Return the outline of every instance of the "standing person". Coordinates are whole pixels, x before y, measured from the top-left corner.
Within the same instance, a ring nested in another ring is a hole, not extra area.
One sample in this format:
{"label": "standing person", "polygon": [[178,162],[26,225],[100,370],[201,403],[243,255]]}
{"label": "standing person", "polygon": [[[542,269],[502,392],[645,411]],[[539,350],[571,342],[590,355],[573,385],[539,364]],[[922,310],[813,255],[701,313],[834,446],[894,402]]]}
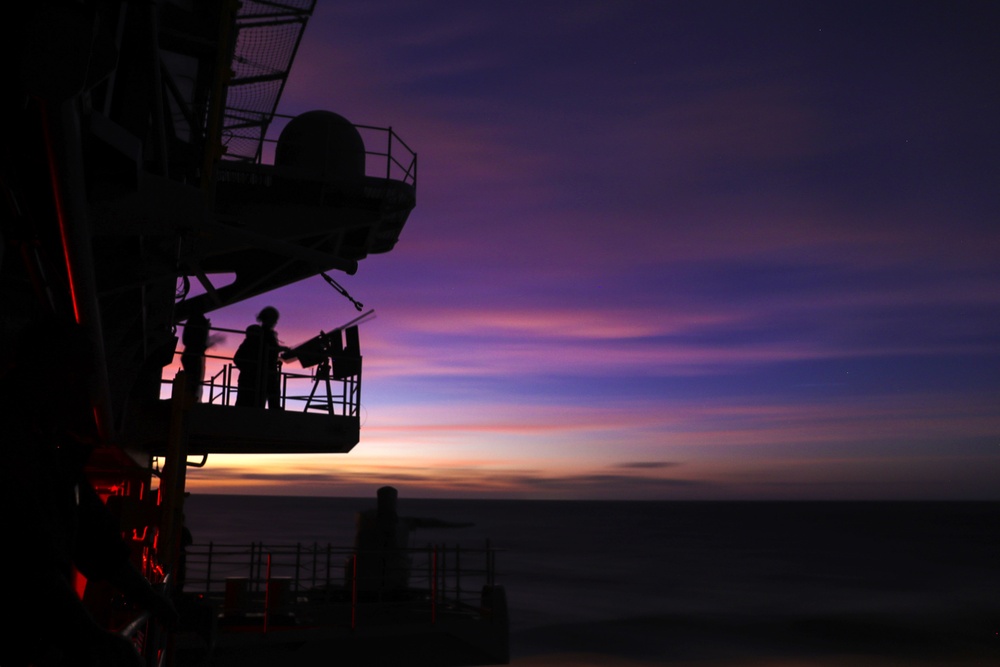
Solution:
{"label": "standing person", "polygon": [[453,528],[470,527],[473,523],[444,521],[440,519],[400,516],[398,512],[398,490],[391,486],[383,486],[377,490],[377,507],[356,514],[355,552],[357,559],[357,570],[351,576],[356,576],[358,589],[366,593],[390,594],[405,591],[409,583],[410,565],[410,534],[418,528]]}
{"label": "standing person", "polygon": [[234,360],[239,371],[236,406],[267,407],[271,409],[280,409],[280,367],[279,354],[289,349],[279,343],[275,327],[279,319],[279,311],[270,305],[261,310],[256,319],[258,323],[247,328],[246,337],[237,350]]}
{"label": "standing person", "polygon": [[223,338],[209,334],[211,322],[202,312],[196,311],[186,321],[182,338],[184,348],[181,358],[181,363],[186,375],[187,384],[196,402],[200,400],[204,381],[205,363],[205,355],[208,349]]}

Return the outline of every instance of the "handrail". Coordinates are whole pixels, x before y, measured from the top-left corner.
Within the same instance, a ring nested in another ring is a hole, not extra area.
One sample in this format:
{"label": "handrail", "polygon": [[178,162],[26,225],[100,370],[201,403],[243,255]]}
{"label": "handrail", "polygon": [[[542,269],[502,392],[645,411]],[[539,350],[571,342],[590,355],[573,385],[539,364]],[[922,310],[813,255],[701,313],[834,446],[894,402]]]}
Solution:
{"label": "handrail", "polygon": [[[347,353],[332,360],[335,371],[340,363],[343,373],[330,373],[330,366],[321,364],[304,371],[278,371],[280,409],[296,412],[327,412],[330,416],[355,417],[360,416],[361,370],[361,357]],[[207,351],[200,356],[204,368],[203,378],[193,378],[193,386],[198,388],[199,402],[214,405],[232,406],[238,404],[240,371],[236,368],[233,355],[212,354]],[[179,363],[165,367],[161,383],[165,388],[173,382],[171,375],[182,363],[184,349],[174,351]],[[238,334],[243,335],[245,331],[218,327],[207,327],[207,331]]]}
{"label": "handrail", "polygon": [[429,622],[434,623],[442,613],[484,614],[482,591],[495,585],[495,550],[487,540],[485,548],[456,545],[428,545],[423,548],[366,551],[330,545],[272,544],[228,545],[224,544],[192,545],[187,548],[186,592],[221,603],[224,617],[245,620],[256,618],[271,627],[272,614],[309,615],[319,613],[334,625],[356,625],[379,617],[375,610],[405,607],[410,614],[424,613]]}
{"label": "handrail", "polygon": [[[387,180],[398,180],[416,187],[417,175],[417,154],[395,131],[392,127],[385,127],[352,123],[353,127],[374,139],[385,137],[377,143],[385,149],[369,148],[370,142],[365,142],[365,155],[377,159],[375,164],[369,166],[366,159],[366,173],[377,174]],[[226,109],[226,118],[233,118],[245,121],[242,125],[248,128],[258,127],[263,120],[255,120],[253,116],[263,116],[263,112],[230,107]],[[254,158],[245,157],[237,159],[223,159],[223,163],[228,162],[259,164],[268,164],[264,159],[263,151],[259,151]],[[279,140],[273,137],[266,136],[258,140],[264,145],[276,146]],[[271,115],[271,120],[277,119],[290,120],[295,116],[276,113]],[[393,165],[402,176],[393,179]],[[237,129],[241,125],[226,125],[231,129]]]}

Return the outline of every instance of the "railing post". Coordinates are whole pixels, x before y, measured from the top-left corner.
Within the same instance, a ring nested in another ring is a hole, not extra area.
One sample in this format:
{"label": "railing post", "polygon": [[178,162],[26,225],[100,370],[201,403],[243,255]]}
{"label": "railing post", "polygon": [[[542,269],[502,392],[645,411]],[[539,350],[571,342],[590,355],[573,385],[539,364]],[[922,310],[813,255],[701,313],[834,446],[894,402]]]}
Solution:
{"label": "railing post", "polygon": [[440,551],[440,564],[439,568],[440,572],[439,576],[440,582],[440,587],[439,596],[442,601],[447,601],[447,546],[443,544],[438,547]]}
{"label": "railing post", "polygon": [[214,542],[210,541],[208,548],[207,564],[206,569],[205,591],[206,595],[210,593],[211,577],[213,558],[213,552]]}
{"label": "railing post", "polygon": [[356,629],[357,617],[357,599],[358,595],[357,578],[357,561],[358,557],[357,553],[353,553],[351,560],[351,628],[352,630]]}
{"label": "railing post", "polygon": [[296,543],[296,554],[295,569],[293,583],[293,591],[298,592],[299,588],[299,575],[301,564],[301,543]]}
{"label": "railing post", "polygon": [[438,552],[436,544],[432,551],[431,557],[432,565],[431,605],[431,620],[432,624],[436,624],[436,614],[438,587],[437,556]]}
{"label": "railing post", "polygon": [[492,552],[490,539],[486,539],[486,552],[485,554],[486,558],[487,580],[488,585],[492,587],[494,584],[494,571],[493,552]]}
{"label": "railing post", "polygon": [[[256,557],[256,565],[257,573],[256,578],[257,592],[261,592],[261,586],[264,581],[268,571],[269,563],[269,554],[267,557],[263,552],[263,541],[259,542]],[[262,568],[265,572],[261,572]]]}
{"label": "railing post", "polygon": [[315,589],[317,582],[317,571],[318,549],[318,543],[314,541],[312,553],[312,566],[311,587]]}
{"label": "railing post", "polygon": [[433,546],[431,543],[427,543],[426,547],[427,559],[427,575],[428,589],[433,593],[434,583],[434,562],[432,554],[433,552]]}
{"label": "railing post", "polygon": [[268,552],[266,559],[266,576],[264,602],[263,630],[264,634],[268,632],[268,626],[270,610],[271,578],[271,554]]}
{"label": "railing post", "polygon": [[454,573],[455,583],[455,599],[456,603],[461,604],[461,561],[460,563],[461,546],[456,543],[455,552],[456,550],[455,557]]}
{"label": "railing post", "polygon": [[326,549],[326,577],[325,579],[327,588],[328,590],[330,585],[331,567],[331,546],[328,542]]}
{"label": "railing post", "polygon": [[249,569],[248,586],[249,590],[253,591],[255,587],[256,577],[255,569],[256,563],[255,559],[256,553],[256,542],[251,542],[250,549],[250,560]]}
{"label": "railing post", "polygon": [[280,404],[283,409],[287,408],[287,394],[288,374],[283,372],[279,371],[279,374],[281,379],[280,400]]}
{"label": "railing post", "polygon": [[386,180],[389,180],[391,176],[392,150],[392,146],[393,132],[391,125],[388,129],[388,142],[387,146],[386,167]]}

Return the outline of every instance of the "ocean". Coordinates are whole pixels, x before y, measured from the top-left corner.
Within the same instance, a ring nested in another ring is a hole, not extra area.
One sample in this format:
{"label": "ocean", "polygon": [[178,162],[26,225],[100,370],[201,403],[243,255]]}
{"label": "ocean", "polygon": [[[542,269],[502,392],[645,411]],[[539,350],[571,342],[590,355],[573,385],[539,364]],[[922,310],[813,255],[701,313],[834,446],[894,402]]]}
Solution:
{"label": "ocean", "polygon": [[[487,539],[497,550],[497,583],[505,585],[510,613],[511,664],[521,666],[645,667],[655,665],[778,665],[786,667],[845,665],[1000,665],[1000,503],[950,502],[642,502],[401,499],[400,515],[474,524],[466,528],[417,528],[410,545],[450,543],[481,548]],[[186,515],[195,544],[293,543],[351,545],[356,511],[374,507],[374,499],[193,495],[187,500]]]}

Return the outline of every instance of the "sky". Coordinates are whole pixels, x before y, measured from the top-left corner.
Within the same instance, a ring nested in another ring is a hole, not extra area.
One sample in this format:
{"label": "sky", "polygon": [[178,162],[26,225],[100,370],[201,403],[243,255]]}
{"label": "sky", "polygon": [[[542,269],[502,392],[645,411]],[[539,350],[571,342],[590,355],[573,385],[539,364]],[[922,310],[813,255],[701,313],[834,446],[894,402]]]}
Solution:
{"label": "sky", "polygon": [[[685,500],[1000,500],[1000,39],[1000,4],[993,2],[789,2],[513,0],[498,3],[318,0],[278,110],[285,115],[326,108],[362,125],[391,126],[419,156],[417,204],[393,252],[364,259],[356,276],[333,276],[377,318],[360,326],[364,369],[361,442],[349,455],[212,457],[188,482],[193,491],[370,497],[379,485],[394,484],[403,497]],[[280,308],[280,339],[293,345],[358,314],[318,277],[211,314],[213,325],[243,329],[264,304]],[[218,347],[236,348],[238,335]]]}

